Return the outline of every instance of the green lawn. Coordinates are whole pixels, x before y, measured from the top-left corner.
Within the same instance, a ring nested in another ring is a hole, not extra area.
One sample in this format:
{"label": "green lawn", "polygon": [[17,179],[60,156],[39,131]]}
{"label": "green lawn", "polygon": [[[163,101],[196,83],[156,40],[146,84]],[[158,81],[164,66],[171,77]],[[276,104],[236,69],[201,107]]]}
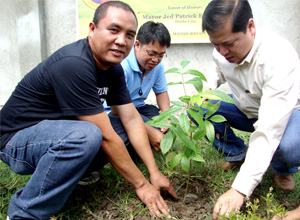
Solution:
{"label": "green lawn", "polygon": [[[65,219],[72,220],[79,219],[150,219],[148,211],[137,198],[134,190],[111,166],[107,165],[101,172],[101,180],[97,183],[90,186],[76,188],[74,192],[61,212],[51,218],[52,220]],[[295,208],[300,204],[299,200],[300,190],[300,172],[294,174],[297,186],[293,193],[287,194],[281,192],[274,186],[272,197],[268,197],[269,190],[273,183],[273,173],[269,170],[265,175],[263,180],[256,189],[247,204],[248,208],[246,206],[242,209],[241,213],[230,218],[231,219],[264,219],[268,210],[270,211],[272,206],[276,208],[282,203],[287,208]],[[191,181],[200,181],[206,185],[210,190],[211,194],[208,199],[211,207],[212,207],[219,195],[227,191],[235,177],[239,169],[231,170],[227,172],[223,172],[220,166],[223,157],[215,151],[208,142],[202,140],[199,144],[201,147],[206,163],[199,166],[194,166],[192,170],[192,177]],[[26,184],[30,176],[21,176],[13,173],[8,166],[0,161],[0,202],[1,206],[0,215],[0,219],[5,219],[10,197],[19,189]],[[177,167],[171,171],[160,153],[154,152],[156,159],[161,171],[173,182],[175,178],[181,180],[181,185],[175,188],[176,191],[185,187],[186,173]],[[147,171],[143,163],[137,162],[144,175],[148,177]],[[247,142],[249,135],[248,133],[236,132]],[[104,218],[98,216],[105,216],[104,212],[108,210],[113,210],[110,215]],[[207,215],[207,219],[211,219],[211,215],[212,209],[203,214]],[[175,149],[179,150],[180,146],[176,143]],[[179,219],[175,217],[172,219]]]}

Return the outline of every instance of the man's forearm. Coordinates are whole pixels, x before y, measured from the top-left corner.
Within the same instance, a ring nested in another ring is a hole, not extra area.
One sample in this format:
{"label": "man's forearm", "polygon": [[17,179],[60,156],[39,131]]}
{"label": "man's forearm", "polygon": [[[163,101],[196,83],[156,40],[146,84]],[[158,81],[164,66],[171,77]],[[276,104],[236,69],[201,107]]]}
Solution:
{"label": "man's forearm", "polygon": [[170,99],[168,93],[169,92],[165,92],[161,93],[158,93],[156,94],[156,98],[157,104],[160,110],[163,111],[164,111],[170,108]]}
{"label": "man's forearm", "polygon": [[150,174],[157,172],[158,170],[151,148],[148,137],[148,133],[147,132],[143,121],[140,117],[136,117],[136,118],[132,120],[129,122],[124,126],[130,141],[130,142],[135,150],[146,166]]}
{"label": "man's forearm", "polygon": [[116,136],[114,140],[103,140],[101,147],[102,149],[109,161],[112,165],[117,171],[119,173],[130,183],[137,189],[143,186],[147,181],[143,174],[140,171],[134,163],[131,158],[123,142],[119,136]]}

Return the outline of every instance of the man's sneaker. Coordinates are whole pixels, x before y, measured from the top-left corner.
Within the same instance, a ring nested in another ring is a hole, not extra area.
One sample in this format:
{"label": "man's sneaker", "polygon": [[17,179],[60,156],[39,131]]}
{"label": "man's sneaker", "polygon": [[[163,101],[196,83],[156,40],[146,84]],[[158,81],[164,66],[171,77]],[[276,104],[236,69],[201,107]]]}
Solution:
{"label": "man's sneaker", "polygon": [[292,175],[286,176],[284,176],[274,175],[274,181],[275,185],[279,187],[282,191],[287,192],[291,192],[295,189],[296,185],[294,179]]}
{"label": "man's sneaker", "polygon": [[236,161],[232,162],[226,161],[224,160],[222,164],[222,167],[225,172],[236,167],[239,167],[243,164],[244,160],[240,161]]}
{"label": "man's sneaker", "polygon": [[88,185],[96,183],[100,178],[100,173],[97,171],[95,171],[91,173],[87,176],[85,176],[77,183],[80,185]]}

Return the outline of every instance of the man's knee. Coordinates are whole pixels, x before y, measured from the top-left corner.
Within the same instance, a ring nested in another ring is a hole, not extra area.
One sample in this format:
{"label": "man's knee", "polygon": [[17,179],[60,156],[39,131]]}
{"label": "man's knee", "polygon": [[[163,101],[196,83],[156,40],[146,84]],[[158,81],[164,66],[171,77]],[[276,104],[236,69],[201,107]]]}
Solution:
{"label": "man's knee", "polygon": [[99,151],[102,141],[102,133],[100,129],[95,125],[89,122],[84,122],[82,123],[81,124],[81,128],[75,131],[79,133],[76,135],[80,135],[81,138],[79,138],[78,142],[82,150],[83,151],[88,155],[92,155],[94,156]]}
{"label": "man's knee", "polygon": [[299,166],[300,164],[300,159],[299,161],[300,156],[299,145],[300,143],[294,143],[294,144],[290,142],[289,143],[283,142],[281,142],[279,147],[276,153],[275,152],[275,156],[279,158],[283,161],[293,166]]}

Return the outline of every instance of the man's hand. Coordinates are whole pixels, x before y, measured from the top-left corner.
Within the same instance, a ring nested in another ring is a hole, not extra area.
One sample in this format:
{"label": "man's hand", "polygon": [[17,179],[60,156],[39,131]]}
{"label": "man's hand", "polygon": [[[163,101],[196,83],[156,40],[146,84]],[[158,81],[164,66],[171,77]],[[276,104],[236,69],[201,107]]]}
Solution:
{"label": "man's hand", "polygon": [[145,125],[147,132],[150,143],[150,144],[153,148],[154,150],[158,152],[161,151],[160,143],[164,135],[164,134],[155,128],[152,127],[146,124]]}
{"label": "man's hand", "polygon": [[235,212],[240,209],[240,208],[243,204],[245,199],[245,195],[244,195],[232,188],[229,190],[218,199],[213,211],[213,218],[214,220],[218,219],[218,216],[227,215],[230,213],[228,212]]}
{"label": "man's hand", "polygon": [[146,184],[145,184],[141,187],[135,190],[139,198],[148,208],[151,214],[155,217],[162,218],[162,217],[161,213],[166,216],[170,219],[172,218],[168,211],[170,211],[166,203],[162,197],[161,197],[160,193],[154,186],[147,182]]}
{"label": "man's hand", "polygon": [[300,218],[300,206],[294,210],[290,211],[289,211],[283,216],[284,215],[280,216],[281,215],[275,216],[271,219],[273,220],[299,220]]}
{"label": "man's hand", "polygon": [[[160,129],[163,134],[167,133],[169,130],[169,128],[162,128]],[[170,120],[166,121],[167,123],[172,124],[172,122],[173,121]]]}
{"label": "man's hand", "polygon": [[175,199],[178,199],[178,197],[175,192],[169,180],[159,171],[155,173],[153,173],[150,177],[150,181],[151,183],[158,191],[163,190],[167,190],[171,196],[172,195]]}

